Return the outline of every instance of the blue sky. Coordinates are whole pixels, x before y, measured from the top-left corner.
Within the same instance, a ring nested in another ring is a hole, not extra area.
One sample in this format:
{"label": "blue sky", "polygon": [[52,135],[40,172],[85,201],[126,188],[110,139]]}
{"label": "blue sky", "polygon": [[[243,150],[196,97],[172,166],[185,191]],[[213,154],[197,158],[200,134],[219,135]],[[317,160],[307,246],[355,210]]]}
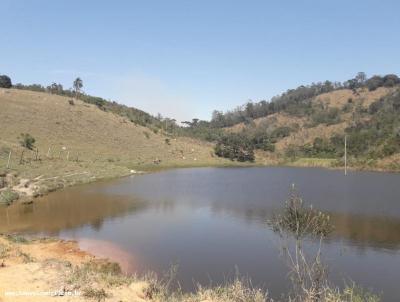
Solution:
{"label": "blue sky", "polygon": [[342,81],[354,76],[358,71],[365,71],[367,75],[393,73],[400,74],[400,1],[324,1],[320,0],[266,1],[205,0],[191,1],[72,1],[36,1],[0,0],[0,74],[8,74],[14,82],[47,84],[58,81],[69,89],[74,78],[80,76],[84,82],[84,89],[87,93],[118,101],[153,113],[160,113],[181,120],[195,118],[209,119],[213,109],[224,110],[231,109],[250,100],[268,99],[290,88],[328,79]]}

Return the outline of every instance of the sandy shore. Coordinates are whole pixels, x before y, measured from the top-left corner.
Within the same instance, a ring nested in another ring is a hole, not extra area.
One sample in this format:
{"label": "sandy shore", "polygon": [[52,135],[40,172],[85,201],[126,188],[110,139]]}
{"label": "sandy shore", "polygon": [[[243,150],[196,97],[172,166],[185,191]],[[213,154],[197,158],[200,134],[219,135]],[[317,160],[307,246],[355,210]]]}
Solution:
{"label": "sandy shore", "polygon": [[[43,301],[95,301],[99,300],[116,301],[145,301],[147,283],[126,276],[123,272],[119,272],[119,266],[100,258],[80,249],[77,242],[54,239],[39,239],[27,240],[19,237],[2,235],[0,239],[0,302],[22,301],[26,302]],[[87,243],[93,247],[94,243]]]}

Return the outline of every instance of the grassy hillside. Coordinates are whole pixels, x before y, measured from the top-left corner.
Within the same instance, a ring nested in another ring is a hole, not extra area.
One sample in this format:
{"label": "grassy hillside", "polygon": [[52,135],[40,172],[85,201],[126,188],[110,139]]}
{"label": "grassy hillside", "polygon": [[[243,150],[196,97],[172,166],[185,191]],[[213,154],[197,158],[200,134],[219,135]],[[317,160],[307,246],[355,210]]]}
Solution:
{"label": "grassy hillside", "polygon": [[[177,167],[215,165],[224,165],[228,161],[214,157],[211,144],[188,138],[166,136],[132,122],[126,117],[99,109],[96,105],[88,104],[78,100],[71,105],[70,98],[46,93],[12,89],[0,89],[0,173],[4,182],[5,170],[10,149],[12,151],[11,162],[11,171],[18,178],[8,175],[8,184],[16,185],[20,179],[28,179],[18,189],[30,194],[50,190],[79,182],[87,182],[92,180],[129,174],[131,169],[140,170],[160,169],[166,167]],[[35,147],[32,151],[22,147],[19,140],[20,133],[28,133],[35,138]]]}
{"label": "grassy hillside", "polygon": [[[331,166],[339,166],[343,164],[344,142],[344,135],[348,136],[348,151],[350,164],[359,168],[394,170],[400,169],[400,141],[399,130],[400,120],[396,110],[399,97],[399,86],[392,87],[381,87],[372,91],[365,88],[360,88],[355,90],[347,89],[336,90],[313,97],[307,105],[309,109],[305,112],[300,111],[294,112],[281,111],[246,123],[242,122],[230,127],[223,128],[226,132],[244,136],[255,142],[256,149],[267,158],[279,158],[302,165]],[[321,159],[325,159],[322,165]]]}
{"label": "grassy hillside", "polygon": [[[235,133],[256,131],[274,131],[271,129],[288,128],[289,132],[277,137],[277,142],[275,143],[276,151],[280,152],[284,152],[289,145],[300,146],[313,143],[315,139],[319,137],[328,139],[336,134],[341,135],[345,133],[345,129],[354,123],[359,110],[367,110],[371,104],[379,100],[395,90],[395,88],[387,88],[381,87],[374,91],[370,92],[365,89],[361,89],[355,92],[349,89],[339,90],[321,94],[311,100],[311,107],[315,111],[309,114],[290,114],[284,111],[272,114],[266,117],[258,118],[247,124],[242,122],[231,127],[224,128],[226,131]],[[331,110],[335,110],[331,117],[322,115]]]}
{"label": "grassy hillside", "polygon": [[206,140],[215,143],[215,152],[218,156],[238,161],[252,161],[256,160],[260,163],[309,166],[344,167],[344,142],[347,137],[348,162],[352,168],[363,169],[400,171],[400,78],[393,74],[368,78],[362,71],[354,78],[343,83],[326,81],[290,89],[268,101],[250,102],[225,112],[213,111],[211,122],[195,120],[188,122],[189,127],[180,130],[181,134]]}
{"label": "grassy hillside", "polygon": [[[136,108],[117,103],[117,102],[104,99],[103,98],[86,94],[81,91],[79,94],[79,99],[86,103],[95,105],[101,110],[115,113],[122,116],[135,123],[147,127],[156,131],[164,127],[171,121],[152,116],[148,113]],[[37,92],[42,92],[67,97],[71,99],[75,98],[76,94],[72,89],[64,89],[61,84],[53,83],[46,87],[39,84],[34,84],[26,85],[19,83],[6,88],[13,88],[21,90],[25,90]]]}

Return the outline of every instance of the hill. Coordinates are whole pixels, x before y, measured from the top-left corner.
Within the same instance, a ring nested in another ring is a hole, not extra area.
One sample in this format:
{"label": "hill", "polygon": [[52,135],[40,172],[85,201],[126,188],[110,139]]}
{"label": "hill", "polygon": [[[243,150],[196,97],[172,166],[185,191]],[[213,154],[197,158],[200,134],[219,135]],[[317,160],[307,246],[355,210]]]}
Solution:
{"label": "hill", "polygon": [[[251,140],[254,144],[256,149],[265,151],[264,157],[275,157],[284,158],[288,161],[295,162],[299,160],[304,163],[304,158],[325,159],[329,161],[329,165],[339,166],[343,165],[344,145],[344,137],[347,136],[348,152],[350,163],[353,167],[390,170],[398,170],[400,166],[400,120],[399,116],[400,90],[398,86],[388,88],[382,87],[372,91],[362,88],[355,90],[343,89],[321,94],[311,99],[309,105],[311,110],[307,112],[298,112],[292,113],[285,111],[274,113],[265,117],[254,119],[246,123],[240,123],[233,126],[224,128],[225,132],[237,134]],[[318,166],[322,162],[316,162]]]}
{"label": "hill", "polygon": [[327,81],[291,89],[269,101],[251,102],[228,112],[214,111],[211,122],[197,121],[190,123],[190,129],[185,129],[185,133],[216,142],[215,150],[217,155],[240,161],[251,161],[255,159],[265,163],[292,164],[343,167],[344,144],[345,136],[347,139],[349,164],[354,168],[362,168],[378,170],[400,170],[400,80],[396,75],[374,76],[369,79],[363,73],[359,73],[355,78],[343,83]]}
{"label": "hill", "polygon": [[[81,91],[79,93],[79,99],[86,103],[95,105],[101,110],[115,113],[124,117],[134,123],[150,128],[154,130],[158,130],[162,128],[171,121],[155,117],[146,112],[136,108],[117,103],[117,102],[104,99],[100,97],[89,95]],[[75,98],[77,92],[71,89],[64,89],[61,84],[53,83],[46,87],[39,84],[34,84],[26,85],[19,83],[11,86],[11,79],[6,76],[0,76],[1,77],[6,77],[10,81],[9,85],[0,85],[0,87],[10,88],[12,87],[16,89],[38,92],[43,92],[71,98]]]}
{"label": "hill", "polygon": [[[378,101],[389,94],[393,92],[395,88],[385,88],[383,87],[371,92],[365,89],[361,89],[355,92],[349,89],[344,89],[322,94],[312,98],[310,104],[314,111],[309,114],[293,114],[283,111],[272,114],[265,117],[253,119],[250,123],[240,123],[233,126],[224,128],[225,132],[238,133],[244,132],[250,135],[250,132],[272,132],[277,129],[282,129],[282,134],[276,137],[275,150],[279,152],[284,152],[288,146],[303,146],[307,144],[312,144],[316,138],[330,139],[333,135],[343,135],[346,128],[350,127],[355,121],[360,111],[367,112],[371,104]],[[372,117],[366,115],[362,118],[367,119]]]}
{"label": "hill", "polygon": [[[70,102],[71,98],[46,93],[15,89],[0,89],[0,189],[5,186],[14,186],[15,190],[32,195],[37,195],[52,190],[77,183],[130,174],[135,170],[151,170],[169,167],[203,166],[208,165],[222,165],[228,162],[214,156],[211,144],[194,139],[167,135],[161,131],[153,130],[133,122],[127,117],[100,109],[96,105],[77,100]],[[31,151],[21,146],[21,133],[27,133],[35,139],[34,147]],[[5,172],[11,150],[10,170]]]}

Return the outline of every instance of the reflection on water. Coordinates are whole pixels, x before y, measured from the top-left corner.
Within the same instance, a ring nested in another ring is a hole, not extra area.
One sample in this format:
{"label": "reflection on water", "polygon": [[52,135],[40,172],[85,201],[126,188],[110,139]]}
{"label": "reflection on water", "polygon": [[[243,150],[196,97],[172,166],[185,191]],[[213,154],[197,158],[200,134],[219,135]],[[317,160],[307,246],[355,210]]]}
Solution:
{"label": "reflection on water", "polygon": [[120,264],[121,268],[124,273],[134,273],[136,269],[135,265],[136,261],[133,254],[120,248],[121,247],[109,241],[100,240],[85,238],[79,238],[79,249],[92,253],[101,258],[112,258],[112,260]]}
{"label": "reflection on water", "polygon": [[372,287],[385,293],[385,300],[389,301],[398,296],[396,283],[400,276],[400,174],[358,172],[343,178],[342,172],[313,169],[279,168],[256,168],[222,169],[205,168],[177,170],[134,177],[71,188],[48,195],[32,205],[23,206],[16,204],[6,208],[0,208],[0,232],[16,232],[57,235],[61,237],[77,239],[82,248],[113,259],[121,263],[126,271],[143,272],[147,270],[164,271],[173,263],[179,263],[179,279],[185,289],[193,288],[195,280],[205,284],[212,282],[222,282],[234,273],[235,265],[244,274],[252,278],[254,284],[265,285],[275,297],[286,290],[287,269],[278,255],[277,236],[269,230],[266,223],[273,213],[281,209],[291,183],[296,183],[303,198],[315,207],[329,212],[335,227],[335,232],[329,240],[325,252],[331,264],[332,276],[339,283],[346,279],[356,280],[366,287]]}
{"label": "reflection on water", "polygon": [[[348,213],[342,213],[325,211],[329,214],[332,223],[335,227],[332,236],[335,239],[342,239],[347,241],[349,245],[354,245],[360,248],[365,247],[381,248],[390,250],[391,249],[396,250],[400,249],[400,212],[399,218],[380,216],[364,215],[360,215]],[[276,208],[247,209],[245,208],[223,208],[215,205],[212,209],[213,214],[224,216],[228,215],[243,220],[247,223],[252,223],[261,224],[267,227],[267,223],[272,217],[272,213],[276,213],[280,210]]]}
{"label": "reflection on water", "polygon": [[398,250],[400,249],[400,220],[392,217],[372,216],[350,215],[343,213],[329,213],[335,226],[335,231],[334,236],[345,239],[351,244],[357,245],[359,247],[368,247]]}
{"label": "reflection on water", "polygon": [[84,226],[89,226],[96,230],[100,230],[105,219],[109,220],[115,217],[120,217],[144,208],[148,205],[145,202],[128,196],[114,196],[98,193],[92,190],[88,191],[83,187],[76,187],[44,197],[32,204],[24,205],[14,204],[8,207],[0,207],[0,232],[9,232],[42,233],[50,235],[57,235],[64,230],[73,229]]}

